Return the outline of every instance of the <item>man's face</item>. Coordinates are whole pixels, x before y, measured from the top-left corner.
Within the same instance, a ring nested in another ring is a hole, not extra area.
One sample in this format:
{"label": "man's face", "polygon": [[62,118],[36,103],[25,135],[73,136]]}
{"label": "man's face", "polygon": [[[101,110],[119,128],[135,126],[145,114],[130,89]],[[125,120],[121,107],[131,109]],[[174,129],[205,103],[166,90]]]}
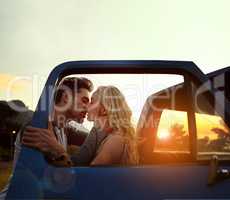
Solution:
{"label": "man's face", "polygon": [[79,92],[74,93],[73,99],[73,103],[69,108],[66,114],[67,114],[67,118],[72,119],[78,122],[79,123],[83,123],[85,117],[86,117],[88,105],[89,105],[89,97],[90,93],[87,89],[81,88],[79,91]]}

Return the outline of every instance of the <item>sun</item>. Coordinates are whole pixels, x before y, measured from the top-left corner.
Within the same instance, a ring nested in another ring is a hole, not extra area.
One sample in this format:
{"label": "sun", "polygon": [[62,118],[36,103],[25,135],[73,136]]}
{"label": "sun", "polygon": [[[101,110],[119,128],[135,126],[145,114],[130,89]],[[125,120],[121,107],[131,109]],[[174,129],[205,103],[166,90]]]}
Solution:
{"label": "sun", "polygon": [[157,135],[158,138],[161,139],[165,139],[169,138],[170,134],[169,131],[164,129],[165,130],[160,130]]}

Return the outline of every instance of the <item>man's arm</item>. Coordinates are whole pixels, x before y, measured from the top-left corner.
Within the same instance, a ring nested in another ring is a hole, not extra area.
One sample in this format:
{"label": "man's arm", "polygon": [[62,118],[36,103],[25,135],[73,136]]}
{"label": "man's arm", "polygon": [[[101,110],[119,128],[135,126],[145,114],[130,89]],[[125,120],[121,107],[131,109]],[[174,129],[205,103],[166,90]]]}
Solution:
{"label": "man's arm", "polygon": [[26,128],[22,138],[22,144],[32,148],[38,149],[44,153],[52,153],[56,154],[57,153],[61,153],[65,152],[64,148],[57,140],[54,134],[51,130],[39,128],[28,126]]}
{"label": "man's arm", "polygon": [[[95,156],[97,147],[104,138],[105,138],[106,134],[102,132],[98,132],[95,127],[94,129],[93,127],[90,133],[81,147],[79,153],[71,156],[71,159],[61,144],[59,144],[55,137],[53,132],[50,130],[31,127],[28,127],[23,135],[23,144],[29,147],[37,149],[41,151],[46,155],[50,155],[48,160],[50,160],[51,164],[58,166],[84,165],[90,165]],[[53,156],[53,159],[49,159],[52,158]]]}
{"label": "man's arm", "polygon": [[53,129],[44,129],[32,127],[27,127],[23,135],[22,140],[22,144],[32,148],[34,148],[44,153],[45,157],[49,163],[54,165],[57,166],[70,166],[73,164],[72,163],[69,156],[65,150],[62,144],[59,143],[56,138],[54,134]]}

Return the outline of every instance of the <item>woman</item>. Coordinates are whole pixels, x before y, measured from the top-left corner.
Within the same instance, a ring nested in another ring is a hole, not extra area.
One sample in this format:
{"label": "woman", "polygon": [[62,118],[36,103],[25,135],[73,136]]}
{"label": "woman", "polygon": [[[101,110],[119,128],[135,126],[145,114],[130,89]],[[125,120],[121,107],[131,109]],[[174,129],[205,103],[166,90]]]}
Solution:
{"label": "woman", "polygon": [[88,121],[94,121],[94,126],[102,132],[106,133],[106,137],[101,143],[91,164],[92,165],[133,165],[138,164],[138,156],[136,144],[135,134],[135,130],[131,123],[131,119],[132,113],[122,93],[116,87],[112,86],[101,86],[94,92],[91,98],[91,102],[88,108]]}

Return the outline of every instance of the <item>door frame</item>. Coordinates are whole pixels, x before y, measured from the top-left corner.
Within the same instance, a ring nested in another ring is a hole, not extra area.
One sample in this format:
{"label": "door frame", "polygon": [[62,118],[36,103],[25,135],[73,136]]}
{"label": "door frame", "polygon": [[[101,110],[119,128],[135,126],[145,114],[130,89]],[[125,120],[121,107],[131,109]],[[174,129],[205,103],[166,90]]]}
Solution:
{"label": "door frame", "polygon": [[[58,84],[63,77],[73,74],[98,74],[102,73],[113,74],[113,73],[120,74],[149,74],[153,73],[166,74],[172,74],[185,75],[200,82],[204,82],[208,79],[192,61],[165,61],[143,60],[133,60],[135,61],[126,60],[118,61],[110,60],[108,61],[76,61],[63,63],[54,68],[50,74],[43,90],[33,117],[32,126],[43,128],[47,128],[49,114],[52,110],[55,86]],[[49,165],[45,160],[41,152],[22,146],[22,148],[12,179],[7,196],[7,198],[33,198],[36,194],[31,193],[33,190],[33,186],[30,182],[43,187],[40,189],[45,190],[42,177],[44,176],[44,171],[49,167],[55,170],[55,167]],[[21,183],[25,184],[28,190],[21,190],[17,188]],[[31,177],[27,180],[23,180],[25,176]],[[67,168],[66,171],[70,171],[72,170]]]}

